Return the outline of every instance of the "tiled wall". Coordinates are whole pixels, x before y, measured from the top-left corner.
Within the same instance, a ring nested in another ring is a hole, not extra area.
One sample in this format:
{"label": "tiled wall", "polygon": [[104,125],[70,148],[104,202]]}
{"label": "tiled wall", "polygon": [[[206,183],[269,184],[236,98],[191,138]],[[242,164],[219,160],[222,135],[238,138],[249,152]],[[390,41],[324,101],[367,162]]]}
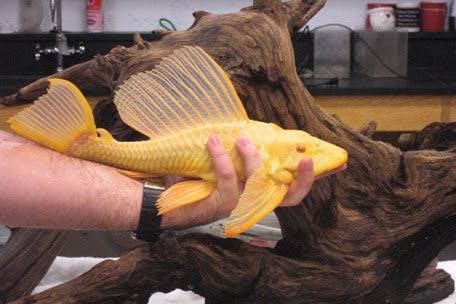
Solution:
{"label": "tiled wall", "polygon": [[[193,20],[191,13],[197,10],[206,10],[211,12],[224,13],[237,11],[242,7],[250,5],[252,0],[104,0],[105,6],[105,31],[148,31],[157,27],[159,18],[165,17],[173,21],[179,30],[185,29],[192,24]],[[373,0],[327,0],[326,6],[310,23],[311,27],[334,22],[342,23],[356,29],[363,27],[366,4]],[[70,31],[85,31],[85,0],[63,0],[63,11],[64,29]],[[0,0],[0,32],[19,29],[18,14],[19,0]],[[28,0],[32,1],[42,1],[45,12],[44,20],[41,25],[41,30],[46,31],[51,28],[49,5],[49,0]],[[398,2],[410,0],[383,0],[381,2]]]}

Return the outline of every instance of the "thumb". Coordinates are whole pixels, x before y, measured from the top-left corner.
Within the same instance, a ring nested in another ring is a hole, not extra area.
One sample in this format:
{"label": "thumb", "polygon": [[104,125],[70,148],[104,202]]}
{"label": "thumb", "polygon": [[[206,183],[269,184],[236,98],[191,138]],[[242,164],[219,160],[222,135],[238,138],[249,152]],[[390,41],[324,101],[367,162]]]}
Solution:
{"label": "thumb", "polygon": [[297,175],[296,179],[290,184],[290,188],[280,206],[283,207],[288,207],[298,205],[305,197],[310,191],[312,186],[315,179],[313,172],[313,163],[311,158],[303,158],[300,162],[298,166]]}

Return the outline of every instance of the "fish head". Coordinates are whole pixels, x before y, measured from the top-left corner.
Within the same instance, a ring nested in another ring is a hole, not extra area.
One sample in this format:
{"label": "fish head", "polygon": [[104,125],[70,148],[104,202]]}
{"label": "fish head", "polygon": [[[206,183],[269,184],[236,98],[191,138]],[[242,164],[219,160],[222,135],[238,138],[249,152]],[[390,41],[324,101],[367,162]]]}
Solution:
{"label": "fish head", "polygon": [[348,156],[347,152],[343,149],[335,145],[312,136],[304,131],[296,130],[285,130],[279,132],[275,140],[270,148],[270,152],[276,160],[281,169],[287,171],[296,177],[299,163],[305,157],[310,157],[313,161],[313,170],[315,175],[319,175],[341,167],[347,162]]}
{"label": "fish head", "polygon": [[292,173],[295,177],[299,163],[305,155],[305,152],[308,147],[308,139],[303,136],[304,132],[296,130],[282,130],[276,138],[272,144],[270,150],[270,154],[273,156],[281,170],[285,170]]}

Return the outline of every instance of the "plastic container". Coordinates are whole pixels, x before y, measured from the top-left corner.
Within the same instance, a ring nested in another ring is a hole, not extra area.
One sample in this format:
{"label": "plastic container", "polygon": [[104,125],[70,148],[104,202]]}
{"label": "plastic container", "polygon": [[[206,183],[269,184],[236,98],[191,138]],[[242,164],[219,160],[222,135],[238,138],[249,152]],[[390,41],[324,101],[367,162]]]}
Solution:
{"label": "plastic container", "polygon": [[90,32],[103,32],[104,30],[103,17],[103,0],[87,0],[86,3],[86,19],[87,31]]}
{"label": "plastic container", "polygon": [[411,32],[416,32],[420,31],[420,26],[421,24],[420,19],[421,11],[419,2],[407,2],[403,3],[398,3],[396,6],[396,12],[395,10],[396,18],[396,28],[398,31]]}
{"label": "plastic container", "polygon": [[[402,77],[407,77],[408,67],[408,33],[395,31],[385,31],[381,32],[373,31],[359,31],[353,39],[353,72],[357,74],[362,74],[374,78],[398,77],[399,74]],[[374,54],[375,52],[387,66],[395,72],[394,74],[382,64]]]}
{"label": "plastic container", "polygon": [[394,31],[396,22],[395,19],[394,8],[388,7],[381,7],[372,9],[367,12],[369,20],[371,26],[374,31]]}
{"label": "plastic container", "polygon": [[39,31],[40,25],[43,19],[44,12],[43,11],[43,5],[41,1],[25,0],[20,0],[19,5],[20,31],[25,32],[34,32]]}
{"label": "plastic container", "polygon": [[445,31],[446,22],[447,18],[448,6],[446,2],[441,1],[439,2],[421,2],[421,16],[422,30],[425,32],[441,32]]}
{"label": "plastic container", "polygon": [[322,79],[333,78],[343,79],[350,78],[351,68],[350,64],[351,56],[351,34],[349,31],[340,29],[332,30],[329,29],[325,30],[322,29],[315,32],[314,37],[314,77]]}
{"label": "plastic container", "polygon": [[[390,3],[382,3],[378,2],[380,3],[368,3],[367,6],[367,11],[377,8],[390,7],[394,9],[394,4]],[[367,13],[366,17],[365,26],[366,30],[372,30],[372,27],[369,19],[369,15]]]}

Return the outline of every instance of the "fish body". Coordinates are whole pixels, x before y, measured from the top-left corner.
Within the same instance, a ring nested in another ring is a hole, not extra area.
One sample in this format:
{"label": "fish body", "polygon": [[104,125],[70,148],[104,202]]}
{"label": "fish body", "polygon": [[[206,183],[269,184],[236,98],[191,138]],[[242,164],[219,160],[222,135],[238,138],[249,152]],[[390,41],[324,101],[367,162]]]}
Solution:
{"label": "fish body", "polygon": [[[347,151],[299,130],[285,130],[274,124],[255,121],[249,119],[229,78],[213,59],[199,47],[185,47],[161,62],[155,70],[134,75],[117,90],[114,100],[122,120],[136,130],[148,136],[148,140],[136,142],[118,142],[105,130],[96,128],[90,107],[81,92],[70,82],[60,79],[50,79],[50,89],[30,107],[10,119],[11,127],[17,133],[42,145],[69,155],[105,164],[145,176],[179,175],[198,179],[175,184],[165,191],[158,200],[157,204],[160,215],[208,197],[215,190],[216,178],[210,155],[207,150],[207,140],[212,135],[217,135],[230,155],[239,179],[246,182],[245,190],[226,225],[225,234],[232,237],[247,230],[279,205],[296,175],[299,162],[304,156],[312,157],[314,164],[314,173],[318,175],[342,166],[347,160]],[[263,160],[263,166],[258,169],[246,180],[242,160],[236,151],[235,142],[239,137],[247,137],[255,145]]]}
{"label": "fish body", "polygon": [[[150,140],[135,142],[120,142],[113,139],[109,140],[95,136],[86,139],[81,143],[76,142],[73,148],[69,148],[69,155],[109,165],[114,167],[136,172],[149,173],[155,176],[176,175],[203,179],[214,183],[216,179],[211,158],[207,149],[207,141],[210,135],[216,135],[224,145],[235,167],[239,180],[245,181],[243,162],[236,150],[235,141],[241,137],[247,137],[256,147],[270,176],[279,180],[287,169],[295,177],[294,165],[286,166],[287,159],[295,154],[295,162],[300,160],[305,152],[292,151],[285,149],[286,157],[278,151],[278,146],[293,147],[301,146],[305,149],[311,150],[312,146],[307,147],[303,144],[304,140],[292,138],[287,142],[287,134],[297,132],[295,131],[285,130],[274,124],[250,120],[248,121],[210,125],[195,128],[164,137],[154,141]],[[310,138],[317,145],[324,149],[324,143],[302,131],[297,131],[308,143]],[[317,165],[315,174],[319,175],[318,169],[324,167]]]}
{"label": "fish body", "polygon": [[137,142],[120,142],[113,140],[107,140],[94,136],[80,144],[76,144],[71,153],[73,156],[102,163],[126,170],[148,173],[159,176],[170,175],[176,175],[203,179],[212,182],[216,181],[211,159],[207,149],[207,141],[210,135],[216,135],[224,145],[230,156],[240,180],[245,180],[242,160],[236,151],[235,142],[239,137],[248,137],[260,152],[265,163],[269,162],[270,156],[268,151],[278,133],[276,125],[253,121],[242,121],[244,122],[225,123],[194,128],[155,140],[149,140]]}

